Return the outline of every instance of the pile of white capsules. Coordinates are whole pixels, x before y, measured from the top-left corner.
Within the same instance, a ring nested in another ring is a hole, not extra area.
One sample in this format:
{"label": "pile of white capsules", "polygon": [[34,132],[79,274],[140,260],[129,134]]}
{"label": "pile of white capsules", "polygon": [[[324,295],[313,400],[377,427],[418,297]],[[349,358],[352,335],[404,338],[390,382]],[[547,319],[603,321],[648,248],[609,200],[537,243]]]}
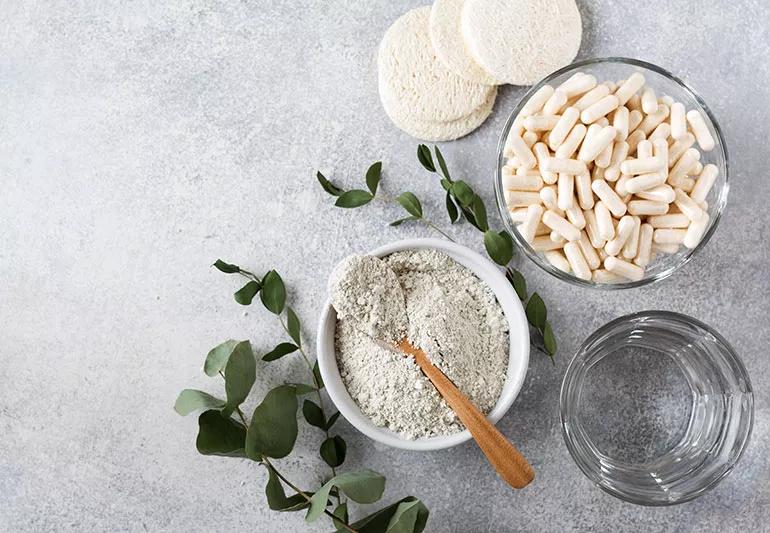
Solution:
{"label": "pile of white capsules", "polygon": [[582,279],[603,283],[641,280],[654,253],[676,253],[680,246],[695,248],[710,224],[705,200],[716,179],[719,169],[713,164],[702,165],[695,141],[703,151],[713,150],[715,142],[700,111],[685,112],[685,106],[668,96],[657,97],[653,89],[645,86],[645,77],[637,71],[624,81],[598,83],[593,75],[578,72],[556,88],[546,84],[533,94],[514,121],[505,145],[502,181],[507,207],[523,238],[553,265]]}

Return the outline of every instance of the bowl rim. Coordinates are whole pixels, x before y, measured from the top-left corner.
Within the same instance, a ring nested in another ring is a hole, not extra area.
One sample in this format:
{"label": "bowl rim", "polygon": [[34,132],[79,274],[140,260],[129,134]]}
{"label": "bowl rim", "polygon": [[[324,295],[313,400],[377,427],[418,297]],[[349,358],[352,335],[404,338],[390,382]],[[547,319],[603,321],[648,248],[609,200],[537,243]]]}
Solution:
{"label": "bowl rim", "polygon": [[[559,417],[562,436],[571,458],[585,476],[606,493],[621,500],[631,503],[651,507],[665,507],[692,501],[715,487],[731,472],[744,454],[750,442],[754,424],[754,411],[753,388],[748,371],[740,356],[729,342],[711,326],[691,316],[677,312],[662,310],[643,310],[627,314],[609,321],[598,328],[583,341],[570,361],[563,377],[559,395]],[[733,364],[745,385],[750,407],[748,414],[747,430],[737,454],[731,460],[727,468],[718,476],[702,487],[676,500],[651,500],[617,489],[589,466],[582,457],[575,442],[577,433],[569,431],[567,427],[575,415],[569,411],[569,387],[574,385],[578,368],[585,360],[589,348],[608,331],[620,325],[631,327],[648,318],[662,319],[671,322],[681,322],[704,330],[725,348],[725,352]]]}
{"label": "bowl rim", "polygon": [[[664,280],[686,264],[707,244],[716,230],[725,208],[730,187],[729,174],[729,155],[722,131],[714,115],[701,96],[681,79],[662,67],[642,60],[617,56],[593,58],[573,63],[551,73],[532,86],[517,102],[504,125],[498,142],[496,168],[494,179],[495,198],[500,216],[506,229],[512,236],[519,249],[540,268],[560,280],[580,286],[610,291],[627,289],[645,286]],[[509,216],[502,186],[503,153],[506,140],[514,120],[530,97],[544,85],[563,74],[585,67],[608,63],[624,64],[649,70],[668,79],[676,84],[696,102],[712,126],[716,135],[716,143],[715,150],[721,152],[724,165],[724,184],[718,194],[718,201],[709,215],[714,219],[696,247],[683,253],[679,260],[660,272],[637,281],[628,281],[620,283],[598,283],[591,280],[583,280],[561,270],[552,265],[529,245],[519,234]]]}
{"label": "bowl rim", "polygon": [[[486,417],[493,423],[499,421],[511,407],[521,389],[528,370],[530,347],[528,323],[521,303],[512,286],[496,265],[476,252],[464,246],[447,240],[431,238],[402,239],[378,247],[365,254],[381,257],[403,250],[434,249],[445,253],[470,270],[491,288],[509,324],[509,358],[504,385],[497,403]],[[334,346],[334,334],[336,322],[336,313],[328,297],[323,306],[318,325],[316,344],[319,369],[328,395],[342,415],[356,429],[374,440],[396,448],[417,451],[427,451],[443,449],[458,445],[471,439],[470,432],[466,429],[455,434],[410,440],[389,429],[377,426],[362,412],[348,392],[339,374]]]}

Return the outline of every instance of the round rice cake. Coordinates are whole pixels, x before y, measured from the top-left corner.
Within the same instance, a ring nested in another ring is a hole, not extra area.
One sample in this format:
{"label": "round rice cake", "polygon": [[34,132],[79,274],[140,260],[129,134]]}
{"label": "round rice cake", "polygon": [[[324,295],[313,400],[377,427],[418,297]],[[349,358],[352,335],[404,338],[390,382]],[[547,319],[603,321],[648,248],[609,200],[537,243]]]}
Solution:
{"label": "round rice cake", "polygon": [[481,126],[492,111],[497,93],[496,86],[487,99],[481,106],[464,117],[450,121],[428,121],[417,118],[404,110],[389,94],[380,82],[379,87],[382,104],[387,115],[398,128],[415,138],[426,141],[449,141],[465,136]]}
{"label": "round rice cake", "polygon": [[494,86],[479,84],[461,78],[445,67],[435,54],[429,32],[430,5],[409,11],[398,19],[386,32],[380,45],[378,56],[378,70],[379,78],[389,96],[397,101],[400,109],[407,111],[410,116],[423,121],[445,122],[463,118],[470,114],[487,102]]}
{"label": "round rice cake", "polygon": [[461,32],[469,51],[477,63],[494,77],[506,83],[517,85],[531,85],[550,73],[572,62],[579,50],[582,34],[581,16],[574,0],[465,0],[461,17]]}
{"label": "round rice cake", "polygon": [[476,63],[466,46],[461,34],[461,17],[464,0],[434,0],[430,13],[429,24],[430,35],[436,55],[451,71],[465,79],[473,82],[489,85],[495,85],[500,84],[497,80]]}

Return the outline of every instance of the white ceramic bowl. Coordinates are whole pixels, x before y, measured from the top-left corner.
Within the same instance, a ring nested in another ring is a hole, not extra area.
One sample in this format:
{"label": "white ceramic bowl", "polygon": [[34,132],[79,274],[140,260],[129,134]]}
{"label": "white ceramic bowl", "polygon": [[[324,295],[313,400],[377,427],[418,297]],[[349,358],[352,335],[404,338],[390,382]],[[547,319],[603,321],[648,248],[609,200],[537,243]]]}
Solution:
{"label": "white ceramic bowl", "polygon": [[[397,251],[423,249],[434,249],[445,253],[470,270],[492,289],[509,323],[510,352],[507,375],[500,397],[487,418],[495,424],[506,413],[514,401],[522,385],[528,368],[529,352],[529,329],[523,308],[513,288],[498,267],[487,259],[465,247],[446,240],[432,239],[405,239],[372,250],[367,254],[379,257],[383,257]],[[397,448],[426,451],[447,448],[469,440],[471,436],[467,430],[451,435],[410,440],[387,428],[376,426],[360,409],[348,392],[342,380],[337,366],[334,340],[337,316],[328,299],[322,311],[318,329],[317,348],[319,368],[329,396],[344,417],[357,429],[374,440]]]}

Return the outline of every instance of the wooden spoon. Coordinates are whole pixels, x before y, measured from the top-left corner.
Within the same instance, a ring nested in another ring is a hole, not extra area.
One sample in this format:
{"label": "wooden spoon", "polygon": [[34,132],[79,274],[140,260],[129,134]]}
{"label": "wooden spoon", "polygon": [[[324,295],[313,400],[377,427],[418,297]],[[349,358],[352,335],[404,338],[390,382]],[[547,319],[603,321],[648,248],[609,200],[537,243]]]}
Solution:
{"label": "wooden spoon", "polygon": [[489,462],[495,469],[501,478],[513,487],[519,489],[528,485],[534,478],[534,470],[524,457],[506,438],[469,400],[438,367],[434,366],[422,350],[412,345],[405,337],[396,345],[403,353],[413,356],[415,361],[456,414],[469,431]]}

